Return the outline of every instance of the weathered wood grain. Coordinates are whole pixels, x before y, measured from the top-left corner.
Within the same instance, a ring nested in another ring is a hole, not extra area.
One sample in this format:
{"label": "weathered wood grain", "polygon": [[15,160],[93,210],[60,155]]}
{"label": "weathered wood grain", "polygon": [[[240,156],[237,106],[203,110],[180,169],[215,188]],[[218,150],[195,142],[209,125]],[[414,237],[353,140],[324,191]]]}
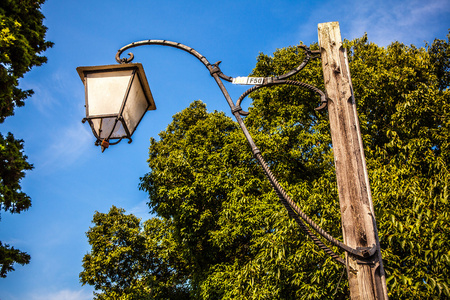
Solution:
{"label": "weathered wood grain", "polygon": [[[354,248],[376,246],[378,250],[372,258],[359,263],[352,255],[346,255],[346,261],[348,265],[347,271],[349,282],[351,299],[387,299],[387,291],[378,238],[369,182],[355,101],[353,93],[350,74],[346,52],[342,45],[342,41],[338,22],[331,22],[318,24],[319,43],[321,51],[322,64],[324,80],[328,98],[328,108],[335,163],[344,243]],[[350,271],[352,268],[355,272]]]}

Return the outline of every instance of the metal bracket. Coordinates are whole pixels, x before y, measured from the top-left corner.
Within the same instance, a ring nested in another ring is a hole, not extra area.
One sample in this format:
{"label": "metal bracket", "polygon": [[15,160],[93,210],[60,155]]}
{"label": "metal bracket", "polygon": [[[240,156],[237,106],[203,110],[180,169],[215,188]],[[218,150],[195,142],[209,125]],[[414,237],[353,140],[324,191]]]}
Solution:
{"label": "metal bracket", "polygon": [[242,110],[242,109],[240,105],[237,105],[231,110],[233,114],[237,112],[243,111]]}
{"label": "metal bracket", "polygon": [[212,67],[211,71],[210,69],[210,74],[212,75],[216,73],[221,73],[221,71],[219,65],[222,61],[219,61],[211,65]]}
{"label": "metal bracket", "polygon": [[321,99],[320,106],[314,109],[317,111],[320,111],[324,109],[328,106],[328,101],[331,100],[331,99],[326,96],[325,97],[321,97]]}
{"label": "metal bracket", "polygon": [[372,256],[376,253],[377,249],[376,245],[375,244],[371,247],[357,247],[356,249],[360,251],[363,256],[363,257],[367,258]]}
{"label": "metal bracket", "polygon": [[355,256],[355,259],[358,265],[359,264],[371,265],[375,266],[378,261],[378,259],[376,255],[377,249],[376,245],[371,246],[373,247],[357,247],[356,250],[357,250],[362,254],[362,258],[361,256]]}
{"label": "metal bracket", "polygon": [[312,50],[310,51],[311,55],[311,59],[314,59],[321,58],[321,50]]}

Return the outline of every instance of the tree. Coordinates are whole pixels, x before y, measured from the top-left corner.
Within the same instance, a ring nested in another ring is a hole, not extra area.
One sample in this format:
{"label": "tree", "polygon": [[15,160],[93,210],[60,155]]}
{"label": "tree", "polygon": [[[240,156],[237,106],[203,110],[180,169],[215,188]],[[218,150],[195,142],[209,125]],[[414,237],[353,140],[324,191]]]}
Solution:
{"label": "tree", "polygon": [[[355,93],[360,100],[359,108],[361,124],[365,124],[365,132],[366,156],[376,209],[382,248],[386,263],[385,267],[388,274],[388,288],[393,297],[400,299],[449,297],[449,229],[447,218],[449,213],[448,192],[450,153],[449,142],[450,116],[448,81],[442,80],[449,77],[449,69],[441,66],[449,64],[448,47],[450,41],[435,40],[431,47],[425,48],[408,47],[400,43],[394,43],[386,49],[376,47],[364,38],[350,44],[353,50],[351,61],[352,77],[359,79],[354,82]],[[376,52],[371,61],[367,60],[368,53]],[[435,64],[436,60],[443,64]]]}
{"label": "tree", "polygon": [[186,299],[187,295],[185,286],[187,278],[182,275],[179,267],[175,269],[172,267],[180,265],[176,254],[181,250],[171,241],[171,225],[159,218],[153,218],[145,222],[144,227],[138,218],[132,215],[126,215],[124,210],[113,206],[107,214],[96,212],[93,219],[94,226],[87,233],[88,240],[92,247],[92,251],[83,257],[83,265],[84,271],[79,274],[82,284],[90,284],[104,293],[96,293],[96,299],[152,299],[157,298]]}
{"label": "tree", "polygon": [[[167,259],[167,268],[185,280],[179,281],[191,299],[343,299],[348,298],[348,283],[340,278],[344,270],[310,241],[289,218],[250,152],[241,132],[230,118],[219,112],[208,113],[203,102],[195,101],[186,109],[174,116],[173,121],[160,135],[158,140],[152,139],[149,154],[150,172],[142,179],[141,188],[149,193],[149,206],[156,215],[162,232],[170,232],[159,237],[144,231],[155,239],[156,246],[166,242],[172,246],[157,249],[150,255],[153,259],[167,254],[167,249],[173,249],[178,262]],[[421,299],[449,297],[450,237],[448,192],[450,153],[450,112],[448,82],[448,41],[437,40],[425,49],[396,42],[385,48],[373,44],[365,37],[346,42],[355,95],[357,102],[383,257],[386,271],[389,296],[394,299]],[[276,86],[255,91],[252,95],[253,102],[245,122],[269,165],[283,187],[305,212],[333,236],[341,239],[340,217],[329,125],[326,112],[315,112],[319,99],[309,91],[290,86]],[[271,76],[283,74],[297,66],[303,59],[302,51],[296,46],[276,50],[272,57],[260,53],[252,76]],[[294,78],[323,88],[320,61],[314,61]],[[154,287],[157,282],[143,271],[142,277],[146,287]],[[170,299],[167,294],[153,299]]]}
{"label": "tree", "polygon": [[[34,66],[39,66],[46,62],[46,57],[39,55],[53,44],[45,40],[46,27],[42,24],[44,17],[39,8],[45,0],[29,0],[25,1],[5,0],[0,3],[0,123],[4,122],[5,118],[14,114],[15,107],[23,106],[26,98],[32,95],[32,90],[23,90],[19,88],[19,79]],[[25,175],[25,171],[32,169],[32,165],[27,161],[27,157],[23,152],[23,140],[17,140],[9,132],[6,136],[0,135],[0,209],[12,213],[19,213],[28,209],[31,205],[30,197],[21,191],[20,181]],[[29,262],[30,256],[26,253],[0,242],[0,277],[6,277],[6,273],[14,270],[13,266],[16,262],[23,265]]]}

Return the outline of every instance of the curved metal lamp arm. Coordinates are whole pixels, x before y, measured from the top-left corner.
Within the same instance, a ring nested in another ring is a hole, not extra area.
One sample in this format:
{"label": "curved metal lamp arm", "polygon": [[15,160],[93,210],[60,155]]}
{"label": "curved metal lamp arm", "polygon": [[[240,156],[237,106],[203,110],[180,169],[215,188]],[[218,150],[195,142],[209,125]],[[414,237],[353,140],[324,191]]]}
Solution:
{"label": "curved metal lamp arm", "polygon": [[211,73],[216,72],[220,73],[219,77],[227,81],[231,82],[233,78],[225,75],[221,72],[218,66],[221,62],[221,61],[216,62],[215,64],[211,64],[206,58],[194,49],[190,47],[180,43],[164,40],[145,40],[141,41],[135,42],[120,48],[117,53],[115,58],[117,62],[122,64],[131,62],[134,58],[134,54],[128,52],[129,58],[120,58],[121,54],[128,49],[144,45],[159,45],[173,47],[184,51],[194,56],[202,62]]}
{"label": "curved metal lamp arm", "polygon": [[284,80],[291,76],[292,76],[296,74],[302,70],[308,63],[310,59],[320,56],[320,50],[310,50],[307,46],[303,45],[299,45],[298,47],[303,49],[305,53],[305,57],[301,64],[299,66],[292,70],[282,75],[278,76],[275,77],[275,80]]}
{"label": "curved metal lamp arm", "polygon": [[[194,56],[202,62],[211,73],[218,72],[220,78],[230,82],[233,80],[233,77],[227,76],[220,71],[219,65],[221,61],[212,64],[202,55],[194,49],[190,47],[183,44],[166,40],[154,40],[150,39],[131,43],[119,49],[117,53],[115,58],[117,62],[122,64],[131,62],[134,58],[134,54],[128,52],[129,58],[120,58],[121,54],[125,51],[132,48],[144,45],[159,45],[173,47],[184,51]],[[298,73],[307,65],[310,60],[320,54],[320,50],[311,50],[304,45],[299,45],[298,47],[303,49],[305,53],[305,58],[299,66],[292,70],[282,75],[277,76],[273,77],[267,77],[272,80],[266,80],[266,82],[270,82],[273,80],[284,80]]]}
{"label": "curved metal lamp arm", "polygon": [[221,79],[232,82],[233,78],[222,73],[219,67],[220,61],[212,64],[202,55],[192,48],[182,44],[165,40],[143,40],[145,41],[134,42],[119,49],[116,55],[116,61],[121,64],[131,62],[134,58],[133,54],[129,53],[130,58],[120,58],[121,54],[128,49],[144,45],[157,45],[168,46],[180,49],[191,54],[201,61],[209,71],[221,90],[249,144],[255,157],[261,165],[266,176],[274,189],[280,200],[287,210],[289,214],[298,223],[300,227],[313,241],[317,245],[328,254],[337,261],[345,265],[343,259],[326,246],[322,241],[315,236],[303,222],[304,221],[323,237],[334,245],[351,254],[358,257],[367,257],[373,255],[375,248],[359,249],[354,249],[335,239],[321,228],[304,213],[290,198],[277,181],[264,160],[259,149],[254,142],[245,125],[241,116],[245,116],[249,114],[243,111],[240,104],[244,98],[252,92],[263,87],[281,84],[293,85],[309,89],[320,95],[321,101],[321,106],[315,109],[319,110],[326,107],[328,99],[324,92],[311,85],[296,81],[285,80],[285,79],[298,73],[306,66],[310,59],[315,57],[321,51],[312,51],[304,45],[298,46],[305,51],[305,58],[299,66],[292,70],[282,75],[273,77],[266,77],[263,84],[255,86],[243,93],[235,105],[224,85]]}

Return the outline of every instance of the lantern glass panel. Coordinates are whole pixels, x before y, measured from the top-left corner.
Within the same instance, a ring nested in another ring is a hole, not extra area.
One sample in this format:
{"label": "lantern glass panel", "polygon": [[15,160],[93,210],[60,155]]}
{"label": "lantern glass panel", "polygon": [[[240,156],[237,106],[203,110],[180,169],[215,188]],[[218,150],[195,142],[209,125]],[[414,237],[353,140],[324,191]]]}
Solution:
{"label": "lantern glass panel", "polygon": [[117,70],[119,71],[114,71],[94,73],[87,73],[85,77],[88,103],[87,109],[87,115],[92,116],[116,114],[120,113],[121,106],[133,72],[133,70]]}
{"label": "lantern glass panel", "polygon": [[131,135],[136,128],[136,127],[148,109],[150,105],[150,103],[145,94],[142,87],[139,76],[135,76],[133,80],[123,112],[122,116],[127,127]]}
{"label": "lantern glass panel", "polygon": [[107,118],[98,118],[92,119],[92,123],[95,131],[100,139],[117,139],[122,138],[127,136],[127,135],[122,123],[118,120],[116,124],[116,117],[111,117]]}

